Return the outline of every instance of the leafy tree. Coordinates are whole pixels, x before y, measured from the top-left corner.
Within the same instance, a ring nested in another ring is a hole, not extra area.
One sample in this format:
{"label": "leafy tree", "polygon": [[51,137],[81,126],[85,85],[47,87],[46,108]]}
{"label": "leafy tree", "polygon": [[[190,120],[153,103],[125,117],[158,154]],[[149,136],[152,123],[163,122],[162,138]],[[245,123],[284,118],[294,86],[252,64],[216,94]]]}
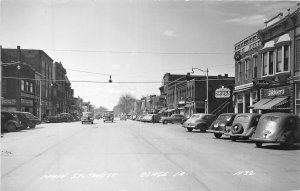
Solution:
{"label": "leafy tree", "polygon": [[134,103],[136,100],[132,95],[128,94],[125,94],[121,96],[118,102],[118,106],[117,104],[114,108],[114,112],[117,114],[124,113],[129,114],[132,110],[133,112]]}

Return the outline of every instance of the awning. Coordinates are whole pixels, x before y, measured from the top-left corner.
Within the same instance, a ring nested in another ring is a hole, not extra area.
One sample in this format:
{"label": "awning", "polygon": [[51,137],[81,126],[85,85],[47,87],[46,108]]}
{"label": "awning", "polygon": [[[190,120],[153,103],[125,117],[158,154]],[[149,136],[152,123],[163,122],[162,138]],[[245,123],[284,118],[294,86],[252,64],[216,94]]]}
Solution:
{"label": "awning", "polygon": [[185,108],[183,107],[181,107],[176,109],[180,110],[183,110]]}
{"label": "awning", "polygon": [[281,36],[280,36],[277,42],[276,43],[276,44],[282,42],[287,42],[291,41],[291,36],[290,38],[289,34],[285,34]]}
{"label": "awning", "polygon": [[288,102],[288,97],[277,97],[273,99],[262,106],[262,109],[272,109],[284,104]]}
{"label": "awning", "polygon": [[262,106],[272,100],[273,99],[262,99],[253,105],[249,106],[249,108],[257,109],[261,109]]}
{"label": "awning", "polygon": [[168,108],[163,108],[157,113],[162,113],[166,111]]}
{"label": "awning", "polygon": [[266,42],[263,48],[262,49],[262,50],[268,48],[273,48],[275,43],[274,42],[273,40]]}

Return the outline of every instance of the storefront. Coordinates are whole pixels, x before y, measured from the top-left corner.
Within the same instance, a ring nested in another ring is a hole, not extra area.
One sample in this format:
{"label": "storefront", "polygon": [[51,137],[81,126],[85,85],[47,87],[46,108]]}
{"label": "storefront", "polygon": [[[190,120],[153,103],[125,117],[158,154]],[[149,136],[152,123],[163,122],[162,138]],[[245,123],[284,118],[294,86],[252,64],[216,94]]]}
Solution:
{"label": "storefront", "polygon": [[255,104],[254,104],[249,107],[255,110],[259,110],[260,113],[279,112],[283,112],[290,113],[291,111],[291,96],[292,98],[291,91],[291,86],[284,86],[280,87],[264,89],[261,89],[261,100]]}
{"label": "storefront", "polygon": [[255,112],[250,106],[256,103],[258,98],[258,90],[253,85],[253,83],[247,83],[249,84],[245,84],[238,86],[236,86],[234,90],[235,112],[236,113],[251,113]]}
{"label": "storefront", "polygon": [[295,114],[299,116],[300,116],[300,79],[299,81],[295,81],[295,89],[294,87],[295,91]]}

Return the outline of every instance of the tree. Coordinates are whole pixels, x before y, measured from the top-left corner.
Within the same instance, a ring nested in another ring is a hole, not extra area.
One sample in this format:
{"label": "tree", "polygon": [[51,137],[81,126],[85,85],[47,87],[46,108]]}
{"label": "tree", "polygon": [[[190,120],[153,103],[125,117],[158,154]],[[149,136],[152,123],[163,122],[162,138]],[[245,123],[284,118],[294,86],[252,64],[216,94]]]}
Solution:
{"label": "tree", "polygon": [[104,112],[105,111],[109,110],[105,107],[101,106],[95,109],[94,110],[95,113],[99,113],[101,116]]}
{"label": "tree", "polygon": [[119,100],[118,105],[114,107],[114,112],[117,114],[124,113],[128,114],[133,110],[134,104],[134,103],[136,100],[132,95],[128,94],[125,94],[121,96]]}

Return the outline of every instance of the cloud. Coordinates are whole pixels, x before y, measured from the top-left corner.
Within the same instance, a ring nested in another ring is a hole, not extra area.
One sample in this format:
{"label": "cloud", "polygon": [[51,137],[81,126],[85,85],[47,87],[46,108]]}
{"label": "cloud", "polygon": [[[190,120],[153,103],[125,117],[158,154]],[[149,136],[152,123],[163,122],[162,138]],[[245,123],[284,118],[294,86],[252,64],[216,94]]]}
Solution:
{"label": "cloud", "polygon": [[170,30],[165,30],[163,34],[168,37],[175,37],[176,36],[174,31]]}
{"label": "cloud", "polygon": [[264,22],[266,18],[265,15],[257,14],[255,15],[253,15],[245,17],[241,17],[235,18],[224,20],[225,23],[229,23],[245,25],[262,25]]}
{"label": "cloud", "polygon": [[120,64],[113,64],[113,68],[116,69],[120,69],[121,68]]}

